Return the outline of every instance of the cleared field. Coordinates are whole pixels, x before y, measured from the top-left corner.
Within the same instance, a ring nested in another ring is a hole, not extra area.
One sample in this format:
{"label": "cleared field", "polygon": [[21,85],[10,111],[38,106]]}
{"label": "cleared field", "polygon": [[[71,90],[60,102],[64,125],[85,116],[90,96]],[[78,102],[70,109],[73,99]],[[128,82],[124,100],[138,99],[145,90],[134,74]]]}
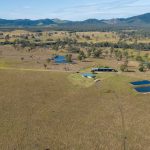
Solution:
{"label": "cleared field", "polygon": [[[98,149],[107,150],[122,150],[126,145],[126,149],[137,150],[146,150],[150,149],[150,119],[150,102],[149,95],[142,95],[135,92],[129,84],[129,82],[141,78],[150,79],[149,76],[142,76],[142,74],[130,76],[117,74],[109,77],[97,84],[94,84],[87,88],[77,86],[68,80],[70,73],[42,72],[18,71],[8,71],[0,70],[0,92],[1,90],[0,99],[0,150],[47,150],[45,149],[53,150],[100,150]],[[102,77],[107,76],[107,74],[103,74]]]}

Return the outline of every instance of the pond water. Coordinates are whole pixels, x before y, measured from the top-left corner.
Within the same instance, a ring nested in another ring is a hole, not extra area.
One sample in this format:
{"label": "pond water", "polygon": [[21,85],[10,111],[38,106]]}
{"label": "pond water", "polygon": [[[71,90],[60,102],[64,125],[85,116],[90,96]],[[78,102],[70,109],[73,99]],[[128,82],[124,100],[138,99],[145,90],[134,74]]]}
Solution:
{"label": "pond water", "polygon": [[146,87],[139,87],[135,88],[136,91],[142,93],[150,93],[150,86]]}
{"label": "pond water", "polygon": [[146,80],[141,81],[131,82],[132,85],[145,85],[150,84],[150,81]]}
{"label": "pond water", "polygon": [[61,64],[66,63],[67,63],[66,58],[65,56],[56,56],[54,59],[55,63]]}

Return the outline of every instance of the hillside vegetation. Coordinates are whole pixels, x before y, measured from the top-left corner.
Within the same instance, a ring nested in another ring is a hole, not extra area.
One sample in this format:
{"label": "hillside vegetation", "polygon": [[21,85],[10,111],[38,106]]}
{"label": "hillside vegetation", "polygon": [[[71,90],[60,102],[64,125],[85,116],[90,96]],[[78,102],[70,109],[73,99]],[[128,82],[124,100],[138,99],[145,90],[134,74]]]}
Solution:
{"label": "hillside vegetation", "polygon": [[18,28],[27,27],[51,27],[52,29],[67,30],[74,30],[78,31],[85,30],[83,31],[94,30],[109,30],[115,27],[115,29],[119,28],[144,27],[150,27],[150,13],[146,13],[148,14],[145,14],[128,18],[124,19],[124,18],[106,20],[90,19],[83,21],[74,21],[55,19],[41,19],[37,20],[23,19],[12,20],[0,19],[0,27],[5,27],[3,28],[9,27],[13,27],[15,28],[20,27]]}

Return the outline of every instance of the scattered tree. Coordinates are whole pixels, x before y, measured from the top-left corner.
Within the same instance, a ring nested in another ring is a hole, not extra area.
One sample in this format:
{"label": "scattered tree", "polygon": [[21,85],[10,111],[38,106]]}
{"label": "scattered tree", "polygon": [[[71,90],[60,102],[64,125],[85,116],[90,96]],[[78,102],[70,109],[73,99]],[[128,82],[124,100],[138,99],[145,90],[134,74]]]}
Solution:
{"label": "scattered tree", "polygon": [[72,54],[67,54],[66,57],[66,61],[70,63],[72,62]]}

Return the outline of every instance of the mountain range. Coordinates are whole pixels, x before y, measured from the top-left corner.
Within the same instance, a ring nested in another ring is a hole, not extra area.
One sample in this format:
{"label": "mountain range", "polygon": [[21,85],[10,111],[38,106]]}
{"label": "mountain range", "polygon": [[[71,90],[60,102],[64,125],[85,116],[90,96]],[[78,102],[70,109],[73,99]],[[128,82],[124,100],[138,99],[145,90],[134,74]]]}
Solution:
{"label": "mountain range", "polygon": [[132,17],[126,18],[121,18],[104,20],[92,19],[90,19],[82,21],[73,21],[57,19],[42,19],[36,20],[24,19],[8,20],[4,19],[0,19],[0,27],[51,27],[68,28],[79,28],[77,27],[95,28],[107,26],[125,26],[146,27],[150,27],[150,13],[145,13],[147,14],[144,14]]}

